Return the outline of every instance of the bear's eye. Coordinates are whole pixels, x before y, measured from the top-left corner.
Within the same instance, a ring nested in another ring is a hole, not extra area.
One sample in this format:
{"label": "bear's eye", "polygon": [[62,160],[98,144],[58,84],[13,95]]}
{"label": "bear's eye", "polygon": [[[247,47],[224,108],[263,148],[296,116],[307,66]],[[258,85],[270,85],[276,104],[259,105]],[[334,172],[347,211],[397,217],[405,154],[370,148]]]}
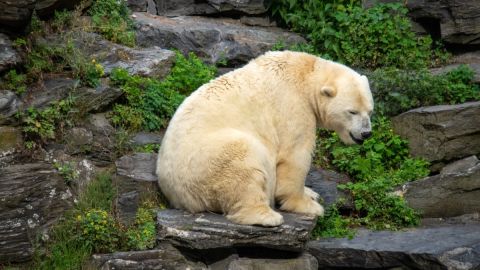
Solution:
{"label": "bear's eye", "polygon": [[355,111],[350,110],[349,113],[352,115],[357,115],[358,113],[359,112]]}

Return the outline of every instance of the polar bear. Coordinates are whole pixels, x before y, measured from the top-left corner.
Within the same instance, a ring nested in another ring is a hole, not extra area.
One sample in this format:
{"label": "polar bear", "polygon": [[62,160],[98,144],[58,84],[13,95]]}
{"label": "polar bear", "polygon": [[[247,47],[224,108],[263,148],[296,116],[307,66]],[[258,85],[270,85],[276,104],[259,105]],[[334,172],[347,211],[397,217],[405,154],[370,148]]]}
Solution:
{"label": "polar bear", "polygon": [[349,144],[360,143],[371,135],[370,117],[374,104],[367,79],[346,66],[305,53],[287,51],[267,53],[251,61],[246,65],[217,78],[202,86],[194,92],[180,105],[169,124],[158,154],[157,171],[159,186],[173,207],[195,212],[210,211],[226,214],[227,219],[240,224],[275,226],[283,224],[283,216],[272,209],[277,202],[281,210],[322,217],[325,209],[317,202],[318,194],[303,185],[310,166],[315,143],[316,126],[336,131],[343,142]]}

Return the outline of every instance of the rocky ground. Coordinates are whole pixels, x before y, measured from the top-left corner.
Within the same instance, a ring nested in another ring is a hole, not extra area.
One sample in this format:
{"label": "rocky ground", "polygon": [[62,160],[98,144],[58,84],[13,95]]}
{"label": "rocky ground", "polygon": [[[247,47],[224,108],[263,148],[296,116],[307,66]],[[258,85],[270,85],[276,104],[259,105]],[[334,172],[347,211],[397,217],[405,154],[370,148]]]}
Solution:
{"label": "rocky ground", "polygon": [[[480,152],[480,101],[462,104],[417,108],[393,118],[395,131],[410,141],[410,152],[431,161],[436,174],[398,188],[398,192],[425,217],[420,227],[396,232],[360,230],[353,239],[309,239],[316,220],[284,212],[285,224],[275,228],[234,225],[215,213],[193,215],[177,210],[159,210],[157,217],[157,245],[153,250],[94,255],[89,263],[91,268],[112,269],[298,269],[480,269],[480,163],[477,157]],[[19,96],[10,89],[0,89],[0,268],[3,263],[19,263],[29,261],[35,251],[33,241],[36,236],[48,237],[48,230],[64,211],[72,207],[76,197],[97,171],[113,168],[118,195],[115,201],[116,216],[125,224],[132,223],[141,197],[147,191],[158,190],[154,174],[156,154],[135,153],[119,156],[116,152],[117,131],[106,117],[112,103],[122,95],[122,91],[105,83],[96,88],[78,87],[78,81],[70,78],[53,76],[45,78],[42,87],[45,91],[28,91],[32,96]],[[210,63],[225,61],[228,69],[239,66],[281,42],[290,44],[306,42],[301,36],[277,27],[266,15],[266,1],[190,0],[128,0],[136,26],[138,47],[132,48],[112,43],[95,34],[80,32],[75,41],[99,61],[107,74],[115,67],[123,67],[133,74],[162,77],[169,73],[175,55],[171,48],[186,52],[192,51]],[[471,49],[480,43],[480,6],[474,1],[445,0],[428,5],[421,1],[409,1],[412,19],[425,31],[439,35],[451,47],[459,52],[448,66],[431,70],[435,73],[444,72],[461,63],[466,63],[476,71],[476,82],[480,82],[480,51]],[[66,130],[64,140],[46,145],[45,149],[33,152],[25,151],[21,129],[15,115],[29,107],[41,108],[70,95],[77,96],[76,105],[89,115],[82,123]],[[0,1],[0,24],[5,34],[0,34],[0,72],[22,63],[22,58],[12,44],[15,32],[28,24],[30,14],[34,10],[42,17],[48,17],[56,8],[69,7],[79,1],[27,0],[23,1]],[[336,185],[348,181],[348,177],[331,171],[312,169],[306,183],[321,195],[326,206],[341,198],[348,200],[348,195],[339,191]],[[68,186],[52,165],[53,161],[74,163],[80,179],[72,188]],[[161,142],[162,132],[152,133],[141,132],[126,139],[133,147]],[[44,40],[50,43],[61,42],[53,35]]]}

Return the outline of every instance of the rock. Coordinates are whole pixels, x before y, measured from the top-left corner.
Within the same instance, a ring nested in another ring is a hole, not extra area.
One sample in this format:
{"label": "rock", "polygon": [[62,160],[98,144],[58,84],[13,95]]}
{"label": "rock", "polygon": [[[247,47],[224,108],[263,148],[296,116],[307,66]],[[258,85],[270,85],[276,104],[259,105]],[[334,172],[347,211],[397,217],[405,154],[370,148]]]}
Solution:
{"label": "rock", "polygon": [[334,171],[318,169],[311,169],[308,174],[306,178],[305,185],[310,188],[314,191],[318,193],[323,200],[322,205],[326,208],[337,202],[341,199],[346,203],[343,204],[347,205],[351,204],[351,197],[347,193],[337,189],[337,184],[344,184],[350,181],[348,176],[338,173]]}
{"label": "rock", "polygon": [[74,127],[67,131],[65,135],[66,140],[65,144],[68,153],[73,154],[84,153],[91,150],[93,140],[93,136],[92,132],[84,128],[80,127]]}
{"label": "rock", "polygon": [[102,82],[99,86],[95,88],[83,87],[78,88],[72,93],[75,97],[75,105],[78,109],[80,111],[84,113],[93,112],[98,112],[102,111],[107,108],[118,98],[123,94],[122,90],[118,88],[109,86],[107,82]]}
{"label": "rock", "polygon": [[93,138],[90,151],[88,155],[90,160],[91,160],[98,166],[109,166],[115,158],[115,148],[117,147],[116,142],[117,141],[116,136],[117,136],[116,131],[107,119],[105,113],[99,113],[95,114],[90,114],[87,119],[85,124],[85,128],[91,131],[93,135]]}
{"label": "rock", "polygon": [[35,5],[36,0],[18,0],[14,1],[8,0],[0,0],[0,27],[7,30],[17,33],[22,32],[29,22]]}
{"label": "rock", "polygon": [[120,252],[109,254],[97,254],[92,256],[91,265],[91,269],[114,269],[118,270],[137,269],[149,270],[158,269],[189,269],[194,270],[207,269],[206,265],[200,262],[191,261],[170,245],[166,244],[161,244],[157,249],[142,251]]}
{"label": "rock", "polygon": [[240,22],[243,24],[250,26],[272,27],[276,27],[276,25],[275,21],[273,21],[268,17],[255,17],[247,16],[243,16],[240,18]]}
{"label": "rock", "polygon": [[99,35],[91,33],[77,33],[76,41],[79,45],[90,57],[94,59],[102,65],[107,76],[115,68],[123,68],[133,75],[162,78],[169,74],[170,70],[175,58],[175,52],[159,48],[155,44],[146,48],[135,49],[108,41],[104,39]]}
{"label": "rock", "polygon": [[154,0],[127,0],[127,4],[131,11],[134,12],[148,12],[148,13],[156,15],[157,13],[157,9],[156,4]]}
{"label": "rock", "polygon": [[[12,43],[8,36],[2,33],[0,33],[0,72],[2,72],[18,64],[21,60],[20,56],[17,52],[13,47]],[[8,90],[13,90],[11,89],[5,89]]]}
{"label": "rock", "polygon": [[81,0],[36,0],[35,9],[35,10],[37,14],[40,18],[45,18],[45,19],[53,16],[55,11],[61,11],[67,9],[72,10],[75,6],[81,2]]}
{"label": "rock", "polygon": [[459,270],[480,269],[480,224],[471,224],[469,225],[456,225],[427,228],[409,229],[401,232],[359,230],[353,239],[341,238],[331,238],[308,242],[307,251],[318,259],[319,269],[328,268],[342,269],[351,268],[360,269],[367,268],[384,269],[396,267],[403,269],[455,269]]}
{"label": "rock", "polygon": [[305,42],[303,38],[296,34],[292,33],[273,27],[248,27],[242,24],[237,20],[229,19],[190,17],[181,17],[169,18],[161,16],[154,16],[143,13],[134,13],[135,21],[137,25],[137,42],[139,46],[149,47],[154,45],[166,48],[176,48],[184,53],[193,52],[206,61],[210,63],[216,63],[220,61],[226,61],[230,65],[243,64],[265,52],[272,48],[275,44],[281,41],[288,45]]}
{"label": "rock", "polygon": [[412,155],[418,157],[422,157],[432,162],[448,161],[461,158],[480,153],[480,102],[471,102],[457,105],[443,105],[427,107],[423,107],[411,110],[393,118],[392,121],[395,132],[409,141],[409,150]]}
{"label": "rock", "polygon": [[14,152],[18,149],[21,149],[23,146],[23,136],[21,131],[19,128],[7,126],[0,126],[0,157],[4,156],[10,153]]}
{"label": "rock", "polygon": [[142,197],[155,196],[158,194],[159,190],[155,171],[156,165],[157,154],[141,153],[134,153],[136,154],[123,156],[115,162],[117,172],[114,178],[114,183],[118,191],[118,195],[115,201],[116,215],[123,224],[127,225],[132,223],[135,219],[135,215]]}
{"label": "rock", "polygon": [[442,168],[440,174],[444,175],[449,174],[456,174],[461,171],[465,171],[479,163],[479,159],[475,156],[471,156],[460,160],[456,161],[449,164]]}
{"label": "rock", "polygon": [[457,68],[461,65],[466,65],[473,70],[474,74],[473,82],[479,84],[480,84],[480,51],[473,52],[468,52],[453,56],[451,60],[449,60],[449,65],[441,67],[430,69],[431,73],[435,75],[442,74],[446,73],[452,70]]}
{"label": "rock", "polygon": [[50,105],[54,102],[67,98],[79,85],[79,80],[68,78],[53,78],[44,80],[41,86],[30,87],[27,91],[29,95],[25,102],[25,108],[32,107],[38,109],[42,109]]}
{"label": "rock", "polygon": [[10,118],[15,115],[23,104],[17,96],[11,91],[4,90],[0,90],[0,124],[4,123],[9,122],[9,118]]}
{"label": "rock", "polygon": [[285,219],[285,223],[277,227],[268,227],[241,225],[230,222],[223,216],[218,214],[208,213],[191,214],[180,210],[169,209],[167,210],[159,211],[157,215],[157,221],[158,239],[161,241],[168,241],[175,246],[179,246],[191,249],[206,249],[236,247],[240,246],[257,247],[264,247],[283,250],[294,251],[301,251],[309,238],[311,230],[315,227],[315,219],[290,213],[281,213]]}
{"label": "rock", "polygon": [[246,14],[253,15],[262,14],[267,12],[270,1],[260,0],[208,0],[204,1],[190,0],[156,0],[158,12],[159,15],[172,16],[197,15],[220,15],[221,13],[225,14],[227,12],[237,14]]}
{"label": "rock", "polygon": [[260,258],[237,258],[231,261],[225,269],[232,270],[245,270],[249,269],[262,270],[268,270],[272,269],[279,270],[318,270],[318,263],[315,257],[307,253],[305,253],[295,258],[276,259]]}
{"label": "rock", "polygon": [[62,215],[64,211],[72,206],[72,195],[66,186],[63,179],[49,164],[43,163],[27,163],[18,165],[10,165],[0,170],[0,262],[23,262],[31,259],[34,252],[33,240],[35,239],[36,233],[50,226]]}
{"label": "rock", "polygon": [[403,191],[404,197],[409,206],[421,212],[424,217],[450,217],[479,212],[480,208],[480,163],[477,159],[473,165],[467,166],[470,161],[460,161],[463,165],[459,163],[447,166],[441,174],[408,183],[403,186]]}
{"label": "rock", "polygon": [[157,133],[149,132],[140,132],[134,135],[130,142],[133,145],[141,146],[151,144],[161,144],[164,135],[164,131],[162,132]]}

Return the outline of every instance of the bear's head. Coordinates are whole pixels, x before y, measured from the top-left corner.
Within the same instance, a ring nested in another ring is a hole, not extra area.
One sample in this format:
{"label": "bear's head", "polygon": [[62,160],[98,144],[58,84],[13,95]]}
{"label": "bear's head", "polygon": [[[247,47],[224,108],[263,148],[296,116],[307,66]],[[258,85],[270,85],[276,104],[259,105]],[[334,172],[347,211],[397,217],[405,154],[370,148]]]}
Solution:
{"label": "bear's head", "polygon": [[315,98],[318,103],[317,108],[317,118],[320,126],[335,131],[343,142],[347,144],[361,144],[363,141],[371,136],[371,124],[370,117],[374,108],[374,104],[367,77],[359,74],[353,70],[345,66],[328,61],[331,66],[325,69],[324,62],[322,70],[317,70],[318,77]]}

